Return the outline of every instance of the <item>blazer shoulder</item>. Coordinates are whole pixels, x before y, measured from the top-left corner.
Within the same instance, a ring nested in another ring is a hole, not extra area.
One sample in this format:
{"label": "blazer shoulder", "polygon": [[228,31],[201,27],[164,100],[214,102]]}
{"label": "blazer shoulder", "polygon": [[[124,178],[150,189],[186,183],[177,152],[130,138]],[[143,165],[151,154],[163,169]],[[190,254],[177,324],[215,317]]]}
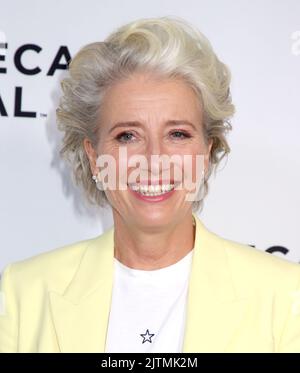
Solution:
{"label": "blazer shoulder", "polygon": [[286,291],[288,288],[293,289],[299,286],[300,282],[300,265],[296,263],[267,252],[260,248],[253,247],[230,239],[215,235],[216,238],[225,250],[228,263],[231,273],[239,287],[243,289],[256,287],[260,289],[272,290],[270,289]]}
{"label": "blazer shoulder", "polygon": [[52,289],[59,292],[63,292],[72,279],[79,265],[84,254],[91,243],[99,239],[103,234],[92,238],[66,244],[55,248],[46,252],[42,253],[21,261],[15,262],[6,267],[3,273],[4,277],[6,272],[10,272],[10,277],[14,283],[14,287],[17,292],[20,291],[20,294],[27,293],[32,287]]}

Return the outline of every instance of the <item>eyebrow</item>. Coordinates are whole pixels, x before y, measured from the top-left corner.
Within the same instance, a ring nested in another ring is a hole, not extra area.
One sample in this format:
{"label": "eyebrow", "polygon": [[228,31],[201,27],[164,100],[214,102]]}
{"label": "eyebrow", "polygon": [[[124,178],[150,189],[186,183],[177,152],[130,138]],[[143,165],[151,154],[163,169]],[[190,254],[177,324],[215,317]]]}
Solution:
{"label": "eyebrow", "polygon": [[[119,122],[115,123],[111,129],[110,128],[109,133],[111,133],[114,129],[122,127],[143,127],[143,124],[137,121],[127,121],[123,122]],[[169,120],[165,123],[167,127],[168,126],[174,126],[187,125],[191,127],[196,131],[197,129],[195,125],[191,122],[187,120]]]}

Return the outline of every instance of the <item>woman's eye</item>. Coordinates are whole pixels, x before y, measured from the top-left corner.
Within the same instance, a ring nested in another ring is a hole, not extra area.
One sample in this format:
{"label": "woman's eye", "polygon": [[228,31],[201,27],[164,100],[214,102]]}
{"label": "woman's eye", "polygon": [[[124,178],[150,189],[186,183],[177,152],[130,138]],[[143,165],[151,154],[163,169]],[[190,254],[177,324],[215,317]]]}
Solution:
{"label": "woman's eye", "polygon": [[187,133],[183,131],[175,131],[171,133],[171,136],[177,139],[181,139],[190,138],[191,136]]}
{"label": "woman's eye", "polygon": [[134,136],[131,132],[122,132],[122,133],[116,136],[117,141],[124,143],[131,141]]}

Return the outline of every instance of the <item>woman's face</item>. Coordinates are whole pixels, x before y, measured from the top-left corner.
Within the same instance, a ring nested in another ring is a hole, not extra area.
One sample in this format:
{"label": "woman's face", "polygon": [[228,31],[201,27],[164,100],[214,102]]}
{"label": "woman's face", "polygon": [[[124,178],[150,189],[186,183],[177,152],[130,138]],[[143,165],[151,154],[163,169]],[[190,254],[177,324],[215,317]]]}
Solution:
{"label": "woman's face", "polygon": [[[115,189],[107,189],[105,193],[113,209],[113,213],[118,215],[128,223],[145,227],[162,227],[171,223],[179,222],[192,211],[192,201],[187,201],[186,196],[191,190],[184,189],[182,184],[173,190],[167,191],[178,182],[183,182],[183,177],[189,173],[190,180],[195,181],[197,167],[196,162],[196,155],[205,155],[204,164],[206,170],[208,165],[208,155],[212,144],[205,144],[202,128],[202,110],[196,95],[192,89],[183,81],[170,79],[160,80],[150,75],[136,73],[128,79],[120,81],[111,87],[104,96],[100,120],[99,133],[99,140],[96,151],[98,155],[111,155],[116,161],[116,183],[120,181],[125,190]],[[127,164],[132,156],[141,157],[148,162]],[[166,163],[159,163],[152,155],[165,155]],[[191,155],[190,167],[184,164],[184,155]],[[89,157],[95,157],[89,150]],[[158,195],[152,195],[155,192],[164,194]],[[120,157],[120,150],[124,152]],[[127,160],[123,155],[127,153]],[[94,167],[91,172],[96,173]],[[162,188],[162,184],[168,185]],[[138,189],[142,185],[142,190]]]}

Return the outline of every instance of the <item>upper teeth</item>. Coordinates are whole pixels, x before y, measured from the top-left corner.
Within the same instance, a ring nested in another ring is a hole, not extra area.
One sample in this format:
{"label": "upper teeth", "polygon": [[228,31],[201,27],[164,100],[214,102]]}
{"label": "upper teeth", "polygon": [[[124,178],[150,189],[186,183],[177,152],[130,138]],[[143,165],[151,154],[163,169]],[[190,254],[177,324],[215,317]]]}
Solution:
{"label": "upper teeth", "polygon": [[130,187],[132,190],[137,191],[143,193],[153,193],[157,194],[170,191],[171,190],[174,188],[174,184],[150,185],[132,184],[131,183]]}

